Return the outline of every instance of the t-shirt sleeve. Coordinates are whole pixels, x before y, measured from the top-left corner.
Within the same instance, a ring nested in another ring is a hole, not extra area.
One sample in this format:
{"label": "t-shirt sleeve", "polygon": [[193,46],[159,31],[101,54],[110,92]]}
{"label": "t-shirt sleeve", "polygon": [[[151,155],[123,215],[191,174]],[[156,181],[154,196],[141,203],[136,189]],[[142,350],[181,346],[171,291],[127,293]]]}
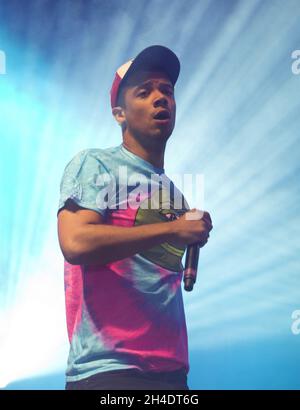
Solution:
{"label": "t-shirt sleeve", "polygon": [[106,217],[106,215],[109,205],[109,199],[112,196],[107,194],[112,192],[111,189],[113,177],[100,159],[86,150],[78,153],[67,165],[64,171],[60,186],[60,195],[58,211],[63,208],[69,199],[73,200],[78,206],[95,211]]}

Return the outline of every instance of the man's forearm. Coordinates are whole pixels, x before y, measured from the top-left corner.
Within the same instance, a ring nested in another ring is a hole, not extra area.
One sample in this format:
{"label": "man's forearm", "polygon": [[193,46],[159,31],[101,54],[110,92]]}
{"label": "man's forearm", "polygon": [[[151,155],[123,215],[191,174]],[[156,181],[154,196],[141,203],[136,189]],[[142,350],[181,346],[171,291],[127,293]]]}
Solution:
{"label": "man's forearm", "polygon": [[105,264],[128,257],[157,245],[166,241],[174,236],[173,228],[172,222],[161,222],[163,223],[148,224],[131,227],[123,227],[101,224],[88,224],[79,228],[73,237],[70,255],[69,262],[73,264]]}

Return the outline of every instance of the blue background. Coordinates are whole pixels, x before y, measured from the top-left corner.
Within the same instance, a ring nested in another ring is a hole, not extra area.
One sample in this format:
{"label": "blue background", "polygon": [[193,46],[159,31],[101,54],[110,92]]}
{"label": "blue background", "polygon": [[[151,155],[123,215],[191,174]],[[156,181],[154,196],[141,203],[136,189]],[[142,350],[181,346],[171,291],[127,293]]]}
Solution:
{"label": "blue background", "polygon": [[201,250],[197,282],[193,292],[184,294],[190,349],[190,389],[300,389],[300,324],[296,321],[300,308],[300,243],[299,239],[300,113],[300,74],[294,73],[292,52],[300,48],[300,1],[256,0],[90,0],[32,1],[0,0],[0,48],[6,55],[6,75],[0,75],[1,223],[0,250],[0,387],[10,389],[63,389],[68,347],[64,308],[63,279],[63,261],[57,240],[56,219],[60,180],[66,164],[80,149],[115,146],[121,143],[121,133],[110,112],[109,91],[116,69],[150,44],[160,44],[170,47],[181,59],[181,73],[176,87],[177,123],[166,149],[165,166],[167,174],[182,173],[204,174],[204,204],[190,203],[194,207],[204,206],[211,214],[214,226],[208,245]]}

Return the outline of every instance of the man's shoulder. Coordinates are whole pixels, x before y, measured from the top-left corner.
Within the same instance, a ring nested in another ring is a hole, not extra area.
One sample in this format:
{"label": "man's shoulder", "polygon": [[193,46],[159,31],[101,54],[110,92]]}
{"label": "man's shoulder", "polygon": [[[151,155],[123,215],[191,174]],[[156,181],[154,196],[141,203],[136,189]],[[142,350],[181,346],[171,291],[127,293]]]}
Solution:
{"label": "man's shoulder", "polygon": [[87,161],[90,162],[91,160],[95,160],[97,162],[101,162],[105,163],[115,159],[117,154],[120,150],[120,146],[112,146],[114,147],[102,148],[88,148],[80,151],[76,154],[75,154],[71,160],[71,162],[77,162],[82,164]]}
{"label": "man's shoulder", "polygon": [[96,157],[94,158],[99,158],[100,160],[104,158],[110,158],[118,153],[120,149],[120,146],[111,146],[113,147],[103,148],[91,148],[84,150],[84,151],[86,155]]}

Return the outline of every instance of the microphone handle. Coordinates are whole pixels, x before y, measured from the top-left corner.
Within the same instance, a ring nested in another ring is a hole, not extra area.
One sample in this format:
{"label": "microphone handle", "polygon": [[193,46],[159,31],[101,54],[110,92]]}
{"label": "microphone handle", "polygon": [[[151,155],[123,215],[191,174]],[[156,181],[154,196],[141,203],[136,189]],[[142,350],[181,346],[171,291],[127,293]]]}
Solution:
{"label": "microphone handle", "polygon": [[184,278],[184,289],[187,291],[192,291],[193,289],[194,284],[196,281],[198,265],[198,261],[199,257],[200,247],[198,243],[196,243],[188,245],[186,257],[185,262],[185,267],[183,276]]}

